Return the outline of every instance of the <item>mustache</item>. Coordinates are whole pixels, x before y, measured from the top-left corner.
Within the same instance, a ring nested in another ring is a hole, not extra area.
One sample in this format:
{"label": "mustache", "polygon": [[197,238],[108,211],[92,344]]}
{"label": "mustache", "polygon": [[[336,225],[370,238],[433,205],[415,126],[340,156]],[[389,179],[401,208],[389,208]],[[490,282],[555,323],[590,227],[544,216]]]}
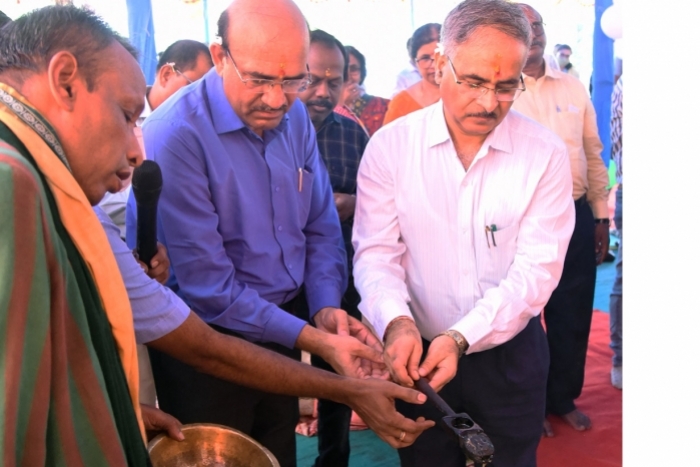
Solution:
{"label": "mustache", "polygon": [[262,105],[255,106],[250,109],[253,111],[261,111],[268,112],[281,111],[286,112],[288,108],[288,107],[287,103],[278,108],[273,108],[264,104]]}
{"label": "mustache", "polygon": [[482,118],[497,119],[497,115],[495,113],[491,112],[481,112],[477,113],[471,113],[466,115],[466,117],[473,117]]}
{"label": "mustache", "polygon": [[318,99],[314,100],[308,100],[306,104],[309,106],[315,105],[316,106],[321,106],[327,109],[332,109],[335,107],[329,100],[325,99]]}
{"label": "mustache", "polygon": [[537,45],[544,48],[544,44],[543,43],[539,41],[533,40],[531,44],[531,47]]}

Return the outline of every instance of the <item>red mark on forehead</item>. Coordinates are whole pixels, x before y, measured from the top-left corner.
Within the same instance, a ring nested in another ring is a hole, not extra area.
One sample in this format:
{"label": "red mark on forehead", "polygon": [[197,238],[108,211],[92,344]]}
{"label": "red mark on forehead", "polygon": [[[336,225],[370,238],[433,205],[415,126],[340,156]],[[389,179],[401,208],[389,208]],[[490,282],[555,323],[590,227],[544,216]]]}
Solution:
{"label": "red mark on forehead", "polygon": [[280,63],[279,66],[279,77],[280,79],[284,78],[285,74],[285,63]]}

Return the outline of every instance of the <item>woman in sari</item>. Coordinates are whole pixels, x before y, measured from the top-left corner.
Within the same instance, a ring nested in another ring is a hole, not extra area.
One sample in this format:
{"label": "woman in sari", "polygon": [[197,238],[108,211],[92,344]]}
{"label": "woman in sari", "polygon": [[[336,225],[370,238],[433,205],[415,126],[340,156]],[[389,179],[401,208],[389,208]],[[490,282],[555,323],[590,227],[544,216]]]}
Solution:
{"label": "woman in sari", "polygon": [[355,48],[351,46],[345,46],[348,56],[348,78],[342,100],[347,108],[348,108],[358,117],[370,136],[374,134],[383,124],[385,114],[388,106],[389,100],[378,96],[372,96],[364,92],[363,84],[367,74],[365,57]]}
{"label": "woman in sari", "polygon": [[400,92],[390,101],[383,123],[386,124],[410,113],[436,103],[440,98],[439,87],[435,80],[434,58],[440,31],[440,24],[434,23],[428,23],[417,29],[412,36],[411,45],[412,54],[422,78],[419,82]]}

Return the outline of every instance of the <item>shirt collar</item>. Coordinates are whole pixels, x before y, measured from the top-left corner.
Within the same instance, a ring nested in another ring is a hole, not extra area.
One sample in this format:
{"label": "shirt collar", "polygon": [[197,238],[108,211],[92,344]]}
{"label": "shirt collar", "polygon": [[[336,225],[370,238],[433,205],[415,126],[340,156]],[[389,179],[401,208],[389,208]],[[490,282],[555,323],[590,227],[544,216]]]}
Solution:
{"label": "shirt collar", "polygon": [[[431,147],[444,143],[451,140],[444,113],[444,108],[441,100],[428,108],[428,145]],[[509,129],[510,125],[510,109],[509,113],[503,120],[485,139],[483,147],[490,147],[497,150],[509,153],[513,153],[513,145]]]}
{"label": "shirt collar", "polygon": [[245,125],[235,112],[228,101],[223,89],[223,79],[218,74],[213,67],[195,86],[203,87],[211,110],[211,116],[214,128],[218,134],[236,131],[245,127]]}
{"label": "shirt collar", "polygon": [[148,85],[146,95],[144,99],[144,107],[137,121],[137,126],[141,126],[147,117],[149,117],[153,111],[148,100],[148,95],[152,87]]}
{"label": "shirt collar", "polygon": [[558,79],[561,77],[555,72],[560,70],[555,70],[550,64],[548,60],[545,60],[545,74],[544,76],[554,79]]}
{"label": "shirt collar", "polygon": [[334,111],[332,111],[326,118],[324,121],[324,125],[332,122],[335,123],[340,124],[341,122],[341,115]]}
{"label": "shirt collar", "polygon": [[[194,85],[204,87],[204,91],[208,100],[211,111],[211,117],[217,134],[220,134],[237,131],[247,127],[236,113],[227,99],[223,89],[223,80],[214,67],[199,81]],[[276,133],[285,130],[289,116],[286,112],[280,123],[272,132]]]}

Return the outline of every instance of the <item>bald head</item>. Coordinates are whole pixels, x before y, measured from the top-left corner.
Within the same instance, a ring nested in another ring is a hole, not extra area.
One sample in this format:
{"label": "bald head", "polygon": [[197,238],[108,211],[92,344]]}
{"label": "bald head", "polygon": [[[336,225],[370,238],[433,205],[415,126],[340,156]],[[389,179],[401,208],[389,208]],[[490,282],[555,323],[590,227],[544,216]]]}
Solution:
{"label": "bald head", "polygon": [[293,41],[308,50],[309,36],[308,25],[297,5],[292,0],[270,0],[263,2],[256,0],[234,0],[222,15],[219,25],[219,32],[224,46],[228,46],[231,51],[263,50],[281,42]]}
{"label": "bald head", "polygon": [[[223,80],[224,93],[235,112],[247,126],[258,134],[276,127],[297,97],[293,85],[290,92],[290,84],[308,79],[307,59],[309,48],[309,32],[307,24],[301,12],[292,0],[234,0],[220,18],[218,23],[221,45],[214,43],[210,47],[216,70]],[[259,85],[263,80],[266,84]]]}

